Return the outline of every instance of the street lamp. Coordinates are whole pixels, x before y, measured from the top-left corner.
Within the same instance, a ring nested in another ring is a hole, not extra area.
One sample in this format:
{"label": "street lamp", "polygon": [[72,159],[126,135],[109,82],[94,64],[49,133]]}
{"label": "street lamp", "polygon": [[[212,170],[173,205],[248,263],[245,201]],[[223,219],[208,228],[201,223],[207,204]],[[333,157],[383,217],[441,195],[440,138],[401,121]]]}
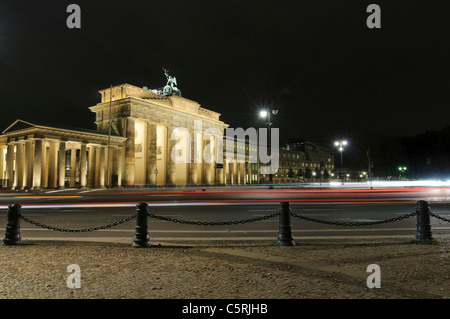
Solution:
{"label": "street lamp", "polygon": [[[261,110],[259,114],[261,118],[266,119],[267,119],[266,126],[267,124],[268,132],[268,154],[270,157],[271,153],[271,128],[272,124],[271,119],[271,114],[276,115],[278,114],[278,109],[274,108],[270,109],[271,110],[265,109]],[[273,175],[271,172],[269,175],[269,183],[272,183],[273,181]]]}
{"label": "street lamp", "polygon": [[276,115],[278,114],[278,110],[276,109],[267,110],[269,109],[262,109],[259,114],[261,118],[265,119],[266,117],[267,119],[267,125],[270,131],[270,129],[272,124],[271,121],[271,114]]}
{"label": "street lamp", "polygon": [[340,159],[341,169],[340,174],[342,178],[342,184],[344,180],[343,175],[343,154],[344,146],[346,146],[348,144],[346,140],[340,140],[342,141],[337,141],[335,142],[335,146],[339,148],[338,149],[340,153]]}

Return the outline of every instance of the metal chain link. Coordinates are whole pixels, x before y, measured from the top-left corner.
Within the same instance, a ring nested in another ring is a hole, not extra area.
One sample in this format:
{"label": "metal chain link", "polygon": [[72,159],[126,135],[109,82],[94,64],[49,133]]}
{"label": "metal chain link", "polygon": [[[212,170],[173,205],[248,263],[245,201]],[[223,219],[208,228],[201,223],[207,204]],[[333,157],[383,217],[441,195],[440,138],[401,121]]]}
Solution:
{"label": "metal chain link", "polygon": [[[222,221],[216,222],[198,221],[184,220],[160,216],[153,214],[147,213],[148,217],[152,218],[176,223],[194,225],[209,226],[232,225],[248,223],[260,221],[272,218],[277,216],[281,213],[276,211],[276,213],[269,215],[254,218],[231,221]],[[417,215],[417,211],[397,217],[383,220],[382,221],[360,222],[341,222],[321,220],[300,215],[291,212],[290,215],[303,220],[325,224],[340,226],[360,226],[373,225],[393,222],[409,218],[413,216]],[[126,222],[136,217],[136,213],[119,221],[117,221],[106,225],[81,229],[69,229],[56,227],[43,224],[25,217],[22,215],[18,216],[24,221],[39,227],[62,232],[89,232],[113,227]],[[443,221],[450,222],[450,220],[430,212],[430,215]]]}
{"label": "metal chain link", "polygon": [[166,221],[177,223],[193,225],[211,226],[226,225],[233,225],[253,222],[265,220],[271,218],[278,216],[281,212],[276,212],[276,213],[269,215],[253,218],[240,220],[230,221],[211,222],[203,221],[197,221],[183,220],[172,218],[160,216],[148,213],[148,217]]}
{"label": "metal chain link", "polygon": [[397,217],[384,220],[380,221],[362,222],[344,222],[328,221],[317,219],[312,218],[296,214],[291,212],[291,216],[308,221],[326,224],[332,225],[343,226],[360,226],[373,225],[387,223],[396,221],[408,218],[418,214],[415,212]]}
{"label": "metal chain link", "polygon": [[25,217],[21,215],[18,217],[23,220],[27,222],[36,226],[56,231],[65,232],[89,232],[113,227],[126,222],[136,217],[136,213],[132,215],[121,220],[102,226],[88,228],[80,229],[68,229],[45,225],[38,222]]}
{"label": "metal chain link", "polygon": [[435,214],[431,212],[430,211],[430,216],[432,216],[438,219],[448,222],[450,222],[450,220],[443,217]]}

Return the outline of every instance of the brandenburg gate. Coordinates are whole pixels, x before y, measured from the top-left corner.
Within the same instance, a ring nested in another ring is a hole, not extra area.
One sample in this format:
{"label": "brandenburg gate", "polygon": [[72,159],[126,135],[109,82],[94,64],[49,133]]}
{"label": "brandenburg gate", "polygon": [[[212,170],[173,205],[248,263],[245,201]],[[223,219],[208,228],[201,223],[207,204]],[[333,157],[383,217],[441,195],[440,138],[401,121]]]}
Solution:
{"label": "brandenburg gate", "polygon": [[[100,90],[101,102],[89,108],[94,114],[98,131],[17,120],[4,130],[0,136],[0,178],[4,187],[16,189],[30,189],[76,187],[93,187],[154,185],[229,184],[241,184],[250,180],[252,169],[249,161],[242,163],[224,161],[223,169],[215,170],[215,162],[194,161],[196,152],[203,154],[205,147],[213,156],[216,143],[225,143],[223,138],[219,140],[214,134],[205,138],[205,131],[210,130],[222,131],[229,126],[219,119],[219,113],[203,108],[198,103],[173,92],[160,92],[127,84],[123,84]],[[176,162],[172,155],[175,143],[182,143],[183,137],[175,141],[171,136],[180,128],[186,131],[191,138],[185,141],[190,145],[186,150],[192,153],[189,162]],[[201,121],[201,131],[194,126]]]}

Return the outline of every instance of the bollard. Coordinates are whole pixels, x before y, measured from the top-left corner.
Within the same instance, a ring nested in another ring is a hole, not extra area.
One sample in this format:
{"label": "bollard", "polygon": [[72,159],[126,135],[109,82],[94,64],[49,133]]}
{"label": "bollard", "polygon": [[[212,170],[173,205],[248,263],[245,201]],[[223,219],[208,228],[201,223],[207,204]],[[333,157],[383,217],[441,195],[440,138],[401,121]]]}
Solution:
{"label": "bollard", "polygon": [[11,204],[8,208],[7,224],[6,229],[5,236],[3,240],[2,245],[17,245],[21,244],[20,227],[21,204]]}
{"label": "bollard", "polygon": [[291,221],[290,217],[291,217],[290,207],[290,203],[288,202],[281,202],[281,206],[279,218],[279,227],[278,242],[277,244],[281,246],[291,246],[295,245],[291,227]]}
{"label": "bollard", "polygon": [[147,221],[148,213],[148,203],[143,202],[136,205],[137,209],[136,210],[136,222],[135,235],[134,235],[132,247],[143,247],[145,248],[150,247],[150,242],[148,230],[148,219]]}
{"label": "bollard", "polygon": [[417,227],[416,242],[423,242],[432,240],[432,234],[430,222],[430,210],[429,203],[426,201],[420,200],[422,201],[417,201],[416,205],[417,221]]}

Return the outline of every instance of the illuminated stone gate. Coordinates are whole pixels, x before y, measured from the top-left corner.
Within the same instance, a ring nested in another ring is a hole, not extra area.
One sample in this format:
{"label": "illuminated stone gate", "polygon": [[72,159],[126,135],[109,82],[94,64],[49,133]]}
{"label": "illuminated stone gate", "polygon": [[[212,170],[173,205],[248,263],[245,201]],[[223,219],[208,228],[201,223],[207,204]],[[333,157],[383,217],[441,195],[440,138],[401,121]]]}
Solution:
{"label": "illuminated stone gate", "polygon": [[[127,138],[124,149],[125,153],[124,173],[122,181],[122,185],[175,185],[198,184],[212,184],[220,181],[221,177],[215,179],[214,163],[194,163],[194,140],[201,141],[196,146],[201,153],[210,142],[210,149],[214,149],[214,143],[221,142],[215,140],[214,135],[208,140],[204,140],[204,132],[208,129],[215,129],[222,133],[228,125],[219,120],[220,114],[201,107],[197,102],[175,95],[166,96],[141,88],[127,84],[123,84],[99,91],[102,97],[100,103],[89,108],[92,112],[96,113],[96,123],[99,131],[106,131],[110,122],[113,130],[116,134]],[[178,163],[173,160],[171,153],[176,141],[171,138],[174,131],[182,128],[186,129],[191,137],[188,142],[190,143],[191,161],[187,163]],[[201,121],[201,131],[194,128],[195,121]]]}
{"label": "illuminated stone gate", "polygon": [[[196,102],[182,97],[178,94],[166,95],[128,84],[123,84],[100,90],[101,102],[89,108],[94,114],[98,131],[35,123],[18,119],[0,134],[0,186],[17,189],[36,189],[47,188],[127,186],[222,184],[244,184],[257,180],[257,164],[250,165],[248,155],[245,162],[239,163],[235,160],[230,162],[224,161],[223,168],[217,168],[214,161],[209,163],[203,159],[205,152],[209,152],[213,156],[218,142],[224,144],[224,139],[205,132],[211,130],[223,133],[228,125],[219,120],[220,114],[202,107]],[[177,143],[188,143],[187,151],[191,154],[189,162],[176,162],[171,155]],[[172,139],[174,132],[181,129],[188,133],[190,138],[183,141],[184,136]],[[198,161],[195,154],[201,154]]]}

